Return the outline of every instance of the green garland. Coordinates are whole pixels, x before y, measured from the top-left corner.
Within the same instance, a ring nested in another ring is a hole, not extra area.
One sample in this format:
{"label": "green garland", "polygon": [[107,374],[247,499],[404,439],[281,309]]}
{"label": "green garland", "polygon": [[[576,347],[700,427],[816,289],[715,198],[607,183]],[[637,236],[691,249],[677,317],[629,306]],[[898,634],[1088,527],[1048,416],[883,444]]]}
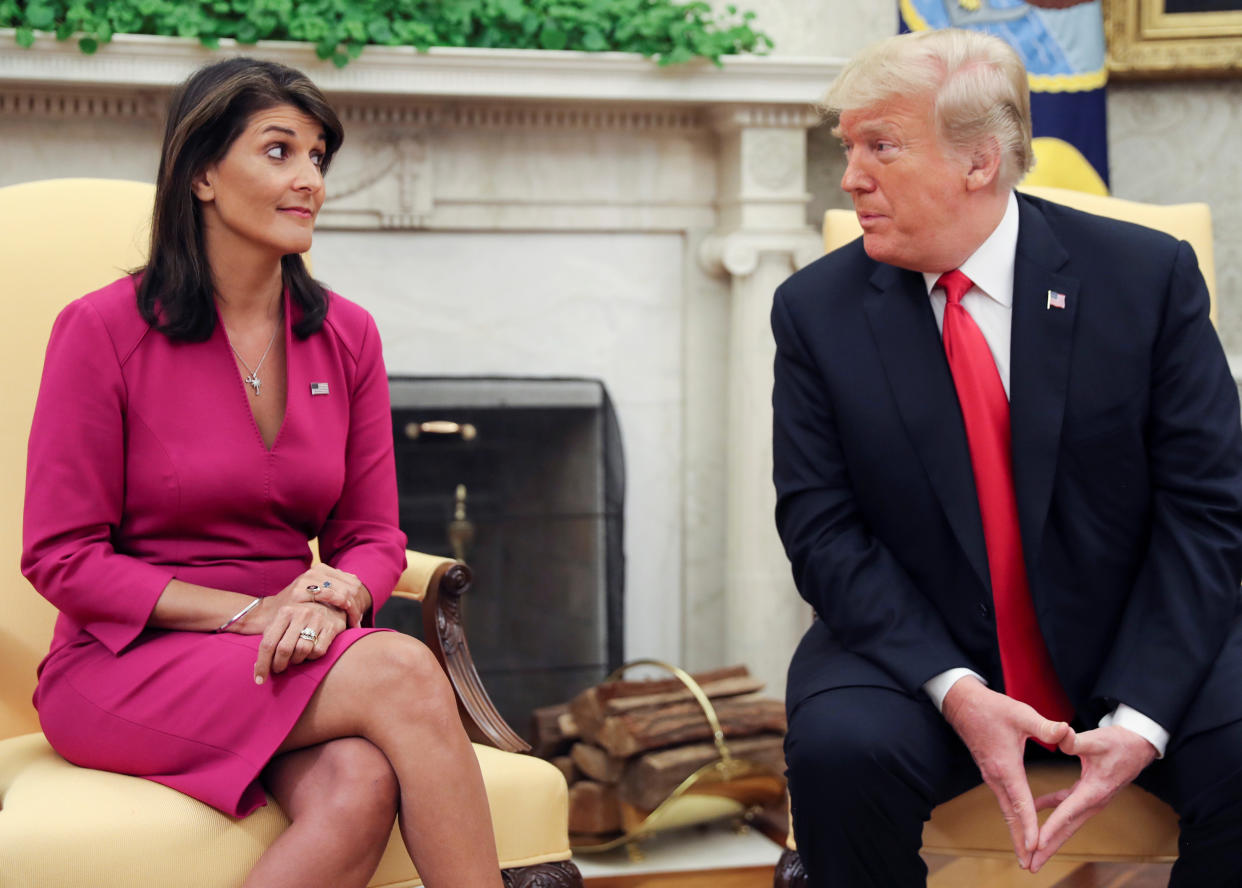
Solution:
{"label": "green garland", "polygon": [[53,32],[59,41],[76,36],[82,52],[92,53],[118,33],[159,35],[196,38],[212,49],[225,37],[247,45],[262,40],[306,41],[315,44],[317,55],[343,67],[369,44],[414,47],[421,51],[437,46],[633,52],[658,59],[661,66],[705,57],[719,65],[722,55],[750,52],[761,54],[773,46],[769,36],[750,27],[755,15],[728,5],[725,14],[716,14],[708,2],[668,0],[300,0],[105,0],[0,0],[0,27],[14,28],[19,45],[31,47],[38,32]]}

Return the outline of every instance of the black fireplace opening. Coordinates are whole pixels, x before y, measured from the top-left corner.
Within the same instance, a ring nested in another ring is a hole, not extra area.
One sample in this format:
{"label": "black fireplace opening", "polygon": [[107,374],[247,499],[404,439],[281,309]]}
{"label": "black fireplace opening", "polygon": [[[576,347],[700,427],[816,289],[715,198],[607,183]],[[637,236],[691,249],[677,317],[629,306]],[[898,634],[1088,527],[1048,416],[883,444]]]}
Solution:
{"label": "black fireplace opening", "polygon": [[[623,661],[623,548],[624,462],[616,414],[603,382],[592,379],[488,377],[391,377],[390,386],[401,526],[413,550],[463,559],[472,569],[475,582],[463,601],[464,623],[472,656],[492,701],[514,729],[530,739],[530,718],[533,708],[563,702],[585,687],[599,682]],[[377,613],[376,624],[421,637],[421,605],[394,597]]]}

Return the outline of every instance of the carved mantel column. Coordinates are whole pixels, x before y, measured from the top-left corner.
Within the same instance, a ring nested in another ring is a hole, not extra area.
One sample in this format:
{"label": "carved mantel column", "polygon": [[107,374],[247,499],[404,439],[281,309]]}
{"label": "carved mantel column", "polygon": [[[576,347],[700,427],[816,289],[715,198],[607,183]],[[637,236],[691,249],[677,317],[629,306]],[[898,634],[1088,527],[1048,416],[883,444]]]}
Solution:
{"label": "carved mantel column", "polygon": [[791,273],[823,253],[820,235],[806,223],[806,130],[819,121],[810,107],[734,107],[715,109],[712,119],[720,139],[717,230],[703,242],[700,259],[710,272],[729,275],[731,287],[727,439],[727,514],[725,581],[725,661],[742,661],[766,681],[771,692],[781,694],[790,653],[808,622],[809,613],[794,589],[788,563],[773,524],[775,497],[772,481],[771,398],[774,343],[768,323],[773,291]]}

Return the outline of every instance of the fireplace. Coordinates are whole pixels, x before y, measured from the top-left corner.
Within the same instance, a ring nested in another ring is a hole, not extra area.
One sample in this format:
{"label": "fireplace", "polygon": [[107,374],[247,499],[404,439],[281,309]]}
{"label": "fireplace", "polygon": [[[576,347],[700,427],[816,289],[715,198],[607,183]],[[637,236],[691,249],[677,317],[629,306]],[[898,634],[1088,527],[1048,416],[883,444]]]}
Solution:
{"label": "fireplace", "polygon": [[[597,380],[476,377],[405,377],[390,379],[401,523],[412,549],[466,560],[474,573],[473,589],[465,600],[465,619],[471,652],[486,687],[500,712],[520,734],[528,730],[531,709],[567,700],[584,687],[601,681],[622,659],[624,465],[616,417],[604,385]],[[378,613],[377,624],[421,636],[420,605],[394,598]]]}

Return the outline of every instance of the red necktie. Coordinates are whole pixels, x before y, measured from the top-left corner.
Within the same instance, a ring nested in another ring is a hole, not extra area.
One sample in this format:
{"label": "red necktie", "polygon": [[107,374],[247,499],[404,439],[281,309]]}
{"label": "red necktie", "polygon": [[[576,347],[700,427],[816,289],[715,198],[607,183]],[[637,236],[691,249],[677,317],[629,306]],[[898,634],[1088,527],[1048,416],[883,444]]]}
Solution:
{"label": "red necktie", "polygon": [[1036,619],[1026,577],[1012,474],[1009,404],[996,365],[982,332],[960,301],[973,284],[959,269],[943,274],[936,284],[945,290],[947,301],[943,319],[943,340],[963,416],[983,525],[992,589],[998,641],[1006,692],[1012,698],[1028,703],[1047,719],[1069,721],[1074,710],[1059,683]]}

